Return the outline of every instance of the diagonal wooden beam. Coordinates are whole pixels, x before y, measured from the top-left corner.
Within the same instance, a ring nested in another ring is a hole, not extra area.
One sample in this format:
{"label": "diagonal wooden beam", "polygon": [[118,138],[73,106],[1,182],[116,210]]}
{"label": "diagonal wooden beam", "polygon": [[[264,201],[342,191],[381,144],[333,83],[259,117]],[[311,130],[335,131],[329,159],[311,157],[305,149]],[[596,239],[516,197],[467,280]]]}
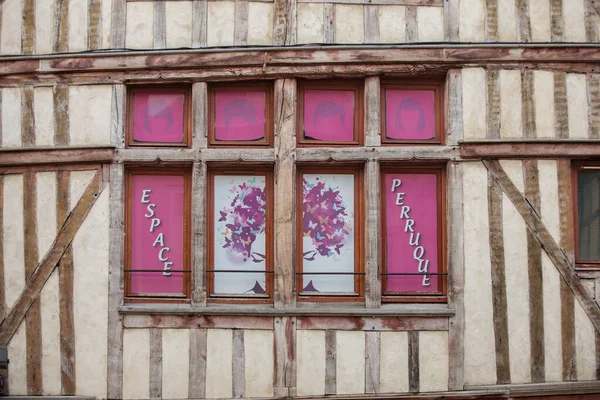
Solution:
{"label": "diagonal wooden beam", "polygon": [[83,222],[103,190],[104,186],[101,186],[102,176],[100,169],[96,174],[84,193],[73,210],[69,215],[56,237],[53,244],[42,260],[31,275],[10,313],[5,318],[0,325],[0,346],[7,346],[34,301],[39,297],[40,293],[46,282],[56,267],[68,247],[71,243]]}
{"label": "diagonal wooden beam", "polygon": [[577,299],[594,325],[596,330],[600,332],[600,308],[595,301],[587,292],[579,278],[576,274],[573,266],[567,257],[553,238],[548,230],[542,222],[541,218],[526,198],[515,186],[497,160],[484,160],[482,161],[492,176],[495,182],[507,196],[522,216],[527,226],[554,264],[569,289]]}

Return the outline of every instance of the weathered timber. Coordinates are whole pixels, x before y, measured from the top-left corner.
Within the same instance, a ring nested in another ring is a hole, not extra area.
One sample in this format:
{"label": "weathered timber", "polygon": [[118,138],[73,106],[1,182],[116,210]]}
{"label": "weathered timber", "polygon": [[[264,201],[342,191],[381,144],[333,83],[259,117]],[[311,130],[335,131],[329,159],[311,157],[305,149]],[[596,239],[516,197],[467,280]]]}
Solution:
{"label": "weathered timber", "polygon": [[446,83],[445,110],[447,116],[445,119],[446,143],[449,145],[457,145],[463,137],[463,116],[462,93],[462,75],[460,70],[456,69],[452,69],[448,71]]}
{"label": "weathered timber", "polygon": [[273,44],[277,46],[290,45],[296,44],[296,22],[297,24],[296,13],[297,9],[296,0],[274,0],[274,11],[275,17],[273,29]]}
{"label": "weathered timber", "polygon": [[163,356],[162,329],[158,328],[152,328],[150,331],[149,356],[149,393],[150,397],[155,399],[162,398],[162,360]]}
{"label": "weathered timber", "polygon": [[297,329],[309,329],[322,330],[326,329],[339,330],[388,331],[444,331],[448,329],[448,317],[350,317],[337,317],[333,316],[329,317],[319,317],[305,316],[303,317],[297,317]]}
{"label": "weathered timber", "polygon": [[554,105],[555,127],[555,136],[560,139],[565,139],[569,137],[568,120],[568,105],[567,96],[566,73],[562,72],[556,72],[554,75]]}
{"label": "weathered timber", "polygon": [[375,5],[368,5],[364,7],[364,30],[365,34],[364,39],[365,43],[380,43],[379,20],[378,7]]}
{"label": "weathered timber", "polygon": [[405,9],[405,42],[418,42],[417,12],[417,6],[407,6]]}
{"label": "weathered timber", "polygon": [[192,141],[192,146],[194,150],[207,148],[208,122],[208,109],[207,84],[204,82],[198,82],[193,84],[192,91],[193,126]]}
{"label": "weathered timber", "polygon": [[486,138],[491,139],[500,139],[500,76],[498,70],[486,70],[486,83],[487,105],[487,125]]}
{"label": "weathered timber", "polygon": [[175,315],[166,315],[144,314],[142,315],[125,315],[123,318],[123,326],[126,328],[153,328],[176,329],[206,328],[225,329],[245,329],[268,330],[273,330],[273,317],[258,317],[238,318],[229,316]]}
{"label": "weathered timber", "polygon": [[166,1],[162,0],[153,2],[153,45],[154,49],[165,49],[167,45],[166,42]]}
{"label": "weathered timber", "polygon": [[55,0],[54,12],[53,39],[53,52],[68,52],[68,22],[69,4],[69,0]]}
{"label": "weathered timber", "polygon": [[87,45],[89,50],[99,50],[102,46],[102,19],[101,0],[88,0],[88,43]]}
{"label": "weathered timber", "polygon": [[244,398],[245,380],[245,359],[244,336],[244,330],[234,328],[232,338],[232,398]]}
{"label": "weathered timber", "polygon": [[23,147],[31,147],[35,146],[35,129],[34,106],[34,92],[32,86],[27,86],[22,89],[21,102],[21,136]]}
{"label": "weathered timber", "polygon": [[441,7],[445,6],[443,5],[444,0],[332,0],[298,0],[299,3],[323,3],[346,4],[358,4],[381,5],[388,5],[411,6],[420,6]]}
{"label": "weathered timber", "polygon": [[323,16],[324,23],[323,27],[324,43],[331,44],[335,43],[336,24],[335,19],[335,4],[329,3],[325,3],[323,7],[324,17]]}
{"label": "weathered timber", "polygon": [[459,0],[448,0],[443,2],[444,10],[445,36],[445,40],[451,42],[459,42]]}
{"label": "weathered timber", "polygon": [[[55,122],[54,142],[55,146],[66,146],[70,143],[69,134],[69,86],[59,85],[53,88],[53,102]],[[31,163],[29,159],[27,163]]]}
{"label": "weathered timber", "polygon": [[[585,21],[586,41],[591,42],[598,42],[600,39],[598,23],[598,16],[600,15],[597,11],[594,6],[594,1],[590,0],[588,1],[584,1],[585,11]],[[600,5],[597,1],[596,4]]]}
{"label": "weathered timber", "polygon": [[192,229],[193,233],[192,242],[192,263],[194,271],[192,278],[192,304],[199,306],[206,305],[205,259],[206,229],[205,230],[206,206],[206,196],[205,185],[207,173],[207,168],[206,163],[202,162],[194,164],[192,175]]}
{"label": "weathered timber", "polygon": [[0,241],[0,288],[3,288],[0,291],[0,321],[4,319],[6,314],[6,302],[5,283],[4,260],[4,177],[0,174],[0,238],[3,238]]}
{"label": "weathered timber", "polygon": [[574,297],[567,284],[564,280],[561,280],[560,285],[561,307],[561,338],[562,360],[562,373],[564,381],[577,381],[577,369],[576,344],[575,333],[576,335],[575,320]]}
{"label": "weathered timber", "polygon": [[238,46],[242,46],[247,45],[248,37],[248,19],[249,9],[248,0],[236,0],[235,3],[234,31],[234,45]]}
{"label": "weathered timber", "polygon": [[124,148],[125,144],[124,123],[125,125],[125,85],[121,84],[113,85],[111,107],[111,113],[110,132],[111,144],[118,148]]}
{"label": "weathered timber", "polygon": [[381,301],[380,248],[379,241],[379,237],[380,193],[379,164],[375,161],[368,161],[365,179],[365,186],[367,189],[367,203],[366,207],[367,229],[365,240],[366,258],[365,300],[366,308],[374,309],[380,307]]}
{"label": "weathered timber", "polygon": [[38,148],[32,149],[12,149],[0,150],[0,166],[4,166],[9,167],[31,165],[55,164],[90,163],[92,162],[96,163],[109,162],[113,160],[115,150],[111,147],[100,147],[88,148],[84,147],[58,148]]}
{"label": "weathered timber", "polygon": [[205,47],[207,42],[207,26],[208,8],[208,4],[207,0],[194,0],[192,4],[192,47]]}
{"label": "weathered timber", "polygon": [[476,159],[484,157],[489,158],[554,158],[567,159],[596,157],[600,156],[600,141],[564,140],[540,140],[518,141],[480,141],[462,142],[460,145],[460,157],[464,159]]}
{"label": "weathered timber", "polygon": [[589,139],[600,139],[600,74],[587,74],[586,78],[587,82],[588,111]]}
{"label": "weathered timber", "polygon": [[419,331],[408,331],[408,358],[409,380],[409,392],[416,393],[420,391],[419,358]]}
{"label": "weathered timber", "polygon": [[595,332],[595,342],[596,362],[596,379],[600,381],[600,332],[596,331]]}
{"label": "weathered timber", "polygon": [[365,107],[365,146],[381,146],[381,141],[380,130],[381,126],[380,113],[380,81],[379,77],[367,77],[365,80],[364,101]]}
{"label": "weathered timber", "polygon": [[336,379],[336,330],[327,329],[325,333],[325,350],[326,354],[325,363],[326,361],[325,370],[325,395],[335,395],[337,390]]}
{"label": "weathered timber", "polygon": [[534,97],[534,82],[533,71],[529,70],[523,70],[521,73],[521,80],[522,84],[521,89],[522,113],[523,139],[533,139],[537,137],[536,124],[536,119]]}
{"label": "weathered timber", "polygon": [[353,148],[321,148],[317,149],[313,148],[301,148],[297,149],[297,158],[299,162],[316,162],[339,161],[398,160],[446,160],[458,157],[459,149],[446,146],[413,146],[409,147],[390,147],[380,148],[367,147],[359,149]]}
{"label": "weathered timber", "polygon": [[[111,17],[111,25],[110,42],[111,48],[115,49],[124,48],[126,39],[126,18],[127,0],[112,0]],[[60,0],[66,2],[68,0]]]}
{"label": "weathered timber", "polygon": [[365,332],[365,355],[366,359],[365,372],[365,393],[379,393],[380,389],[380,332],[376,331],[377,332]]}
{"label": "weathered timber", "polygon": [[[494,390],[506,391],[511,397],[520,398],[524,396],[542,396],[569,395],[592,393],[598,393],[600,390],[600,382],[596,381],[589,381],[587,382],[563,382],[541,383],[515,384],[506,385],[474,386],[466,386],[467,390],[481,391]],[[555,397],[548,397],[551,400]]]}
{"label": "weathered timber", "polygon": [[559,42],[563,41],[563,10],[563,0],[550,0],[550,6],[551,28],[551,38],[552,42]]}
{"label": "weathered timber", "polygon": [[276,317],[274,321],[275,361],[275,380],[274,389],[276,397],[293,397],[296,384],[296,364],[295,359],[296,337],[296,317]]}
{"label": "weathered timber", "polygon": [[529,0],[516,0],[515,9],[516,7],[517,27],[517,40],[520,42],[532,42],[531,24],[530,19]]}
{"label": "weathered timber", "polygon": [[189,363],[190,367],[189,378],[189,392],[188,396],[191,398],[205,398],[206,388],[206,368],[207,346],[207,330],[204,328],[192,328],[190,331],[190,359]]}
{"label": "weathered timber", "polygon": [[35,0],[22,0],[22,23],[21,48],[22,54],[29,55],[34,54],[35,50],[35,34],[36,30],[35,11]]}
{"label": "weathered timber", "polygon": [[498,41],[498,0],[485,0],[486,9],[485,16],[485,34],[484,38],[486,42],[493,42]]}

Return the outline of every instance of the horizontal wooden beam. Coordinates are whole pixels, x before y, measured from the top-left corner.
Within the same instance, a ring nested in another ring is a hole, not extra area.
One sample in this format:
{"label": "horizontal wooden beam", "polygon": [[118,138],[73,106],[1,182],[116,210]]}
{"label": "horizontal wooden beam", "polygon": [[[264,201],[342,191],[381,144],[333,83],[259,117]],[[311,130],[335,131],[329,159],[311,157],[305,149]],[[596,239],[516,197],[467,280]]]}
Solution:
{"label": "horizontal wooden beam", "polygon": [[405,160],[409,161],[426,160],[430,161],[435,160],[452,160],[458,158],[460,152],[455,147],[447,146],[391,146],[387,147],[342,148],[297,148],[297,162],[317,162],[338,161],[367,161],[365,160],[392,161]]}
{"label": "horizontal wooden beam", "polygon": [[596,157],[600,156],[600,140],[563,140],[559,141],[535,140],[530,141],[492,141],[460,142],[460,156],[465,159],[492,158],[567,158],[571,159],[576,158],[581,158]]}
{"label": "horizontal wooden beam", "polygon": [[192,315],[170,315],[150,314],[148,315],[125,315],[123,321],[124,328],[173,328],[177,329],[204,328],[235,329],[243,329],[274,330],[274,317],[263,317],[249,316],[245,317],[233,316]]}
{"label": "horizontal wooden beam", "polygon": [[48,164],[67,164],[112,162],[114,156],[114,148],[110,147],[72,147],[68,148],[30,148],[0,149],[0,167]]}
{"label": "horizontal wooden beam", "polygon": [[484,391],[489,390],[505,390],[509,392],[511,397],[540,396],[545,396],[571,394],[600,393],[600,381],[588,381],[586,382],[563,382],[520,384],[499,385],[479,386],[465,386],[466,390]]}
{"label": "horizontal wooden beam", "polygon": [[447,331],[449,326],[448,317],[348,317],[311,317],[297,317],[297,329],[303,329],[328,330],[326,329],[341,330],[386,331]]}
{"label": "horizontal wooden beam", "polygon": [[[335,1],[327,0],[297,0],[298,3],[322,3],[345,4],[356,4],[379,5],[413,6],[419,6],[442,7],[444,6],[444,0],[333,0]],[[135,1],[142,1],[140,0],[132,0]]]}

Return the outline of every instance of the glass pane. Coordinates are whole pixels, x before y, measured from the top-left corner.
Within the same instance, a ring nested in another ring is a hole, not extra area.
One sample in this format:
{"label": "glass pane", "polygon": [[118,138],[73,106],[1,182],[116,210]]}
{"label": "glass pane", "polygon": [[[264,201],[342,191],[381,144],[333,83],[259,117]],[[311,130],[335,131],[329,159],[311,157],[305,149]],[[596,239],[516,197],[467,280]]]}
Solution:
{"label": "glass pane", "polygon": [[[214,270],[239,270],[245,272],[214,272],[214,294],[262,294],[266,293],[266,226],[266,176],[239,176],[221,175],[214,177],[214,261]],[[260,271],[256,273],[250,273],[246,271]]]}
{"label": "glass pane", "polygon": [[183,143],[184,94],[176,92],[172,93],[161,91],[139,91],[135,93],[134,104],[134,125],[133,140],[139,142],[164,143]]}
{"label": "glass pane", "polygon": [[419,140],[429,140],[435,138],[435,92],[432,90],[401,90],[389,89],[385,91],[386,139]]}
{"label": "glass pane", "polygon": [[438,275],[428,275],[427,272],[439,273],[438,264],[438,218],[436,184],[437,178],[436,174],[396,173],[391,173],[385,175],[385,206],[386,224],[385,241],[388,273],[408,273],[417,275],[387,275],[387,292],[438,292]]}
{"label": "glass pane", "polygon": [[578,252],[580,260],[600,260],[600,171],[579,171],[578,176]]}
{"label": "glass pane", "polygon": [[355,269],[354,252],[355,248],[354,237],[355,226],[354,205],[354,174],[304,174],[303,179],[303,202],[302,206],[303,236],[303,292],[344,292],[355,293],[354,276],[350,274],[346,275],[311,275],[306,273],[315,272],[346,272],[353,273]]}
{"label": "glass pane", "polygon": [[219,141],[260,141],[265,139],[266,116],[265,118],[266,97],[264,91],[233,91],[217,90],[215,94],[215,139]]}
{"label": "glass pane", "polygon": [[354,91],[320,90],[306,90],[304,93],[304,139],[324,141],[331,141],[352,142],[354,138]]}

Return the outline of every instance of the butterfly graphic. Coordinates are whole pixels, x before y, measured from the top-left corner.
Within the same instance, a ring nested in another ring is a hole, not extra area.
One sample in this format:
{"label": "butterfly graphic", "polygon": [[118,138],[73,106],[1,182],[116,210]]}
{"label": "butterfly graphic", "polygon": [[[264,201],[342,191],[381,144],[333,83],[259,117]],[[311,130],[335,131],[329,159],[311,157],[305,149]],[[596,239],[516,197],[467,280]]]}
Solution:
{"label": "butterfly graphic", "polygon": [[309,221],[309,227],[310,229],[314,229],[317,225],[317,223],[315,222]]}
{"label": "butterfly graphic", "polygon": [[222,211],[219,211],[219,212],[221,216],[218,221],[220,222],[225,221],[226,221],[226,219],[227,213]]}
{"label": "butterfly graphic", "polygon": [[229,228],[225,228],[227,229],[223,232],[221,232],[222,235],[227,236],[231,233],[230,232]]}
{"label": "butterfly graphic", "polygon": [[318,216],[318,219],[321,224],[327,224],[329,220],[329,216],[327,216],[323,218],[322,216]]}

